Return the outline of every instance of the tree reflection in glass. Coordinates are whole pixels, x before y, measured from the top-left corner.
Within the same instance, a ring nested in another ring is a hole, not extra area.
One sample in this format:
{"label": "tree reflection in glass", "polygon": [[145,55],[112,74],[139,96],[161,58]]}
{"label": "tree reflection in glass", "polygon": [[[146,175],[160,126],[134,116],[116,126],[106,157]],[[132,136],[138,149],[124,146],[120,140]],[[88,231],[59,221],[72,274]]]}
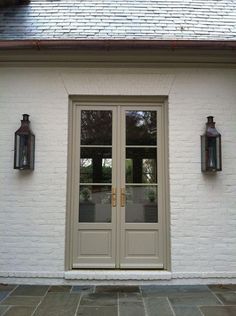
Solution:
{"label": "tree reflection in glass", "polygon": [[157,155],[156,148],[126,148],[126,183],[157,183],[157,158],[156,160]]}
{"label": "tree reflection in glass", "polygon": [[112,111],[98,110],[81,110],[81,145],[112,145]]}
{"label": "tree reflection in glass", "polygon": [[156,113],[156,111],[126,111],[126,145],[156,145],[157,118]]}
{"label": "tree reflection in glass", "polygon": [[143,165],[142,172],[142,183],[156,183],[156,159],[142,159],[142,167]]}
{"label": "tree reflection in glass", "polygon": [[85,148],[81,147],[80,171],[80,183],[111,183],[112,173],[112,148],[99,148],[101,147]]}

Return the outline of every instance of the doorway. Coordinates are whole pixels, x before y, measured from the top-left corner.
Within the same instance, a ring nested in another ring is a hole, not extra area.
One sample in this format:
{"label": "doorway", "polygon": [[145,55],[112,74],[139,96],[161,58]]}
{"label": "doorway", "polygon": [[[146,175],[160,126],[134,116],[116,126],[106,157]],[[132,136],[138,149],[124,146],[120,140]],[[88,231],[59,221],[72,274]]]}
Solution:
{"label": "doorway", "polygon": [[120,103],[108,102],[73,102],[72,140],[73,146],[71,151],[72,159],[72,165],[71,169],[73,181],[71,192],[72,201],[71,205],[72,211],[72,268],[115,269],[165,269],[166,244],[165,169],[164,128],[164,112],[162,103],[138,102],[124,102]]}

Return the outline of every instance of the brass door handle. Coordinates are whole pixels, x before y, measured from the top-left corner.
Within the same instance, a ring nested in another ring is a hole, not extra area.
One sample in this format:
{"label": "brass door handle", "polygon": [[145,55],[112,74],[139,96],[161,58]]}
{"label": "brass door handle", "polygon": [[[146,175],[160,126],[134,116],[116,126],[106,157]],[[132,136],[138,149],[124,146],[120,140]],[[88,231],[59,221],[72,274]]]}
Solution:
{"label": "brass door handle", "polygon": [[121,207],[125,207],[126,197],[125,192],[125,188],[121,188],[120,200],[121,206]]}
{"label": "brass door handle", "polygon": [[116,207],[116,188],[112,188],[112,207]]}

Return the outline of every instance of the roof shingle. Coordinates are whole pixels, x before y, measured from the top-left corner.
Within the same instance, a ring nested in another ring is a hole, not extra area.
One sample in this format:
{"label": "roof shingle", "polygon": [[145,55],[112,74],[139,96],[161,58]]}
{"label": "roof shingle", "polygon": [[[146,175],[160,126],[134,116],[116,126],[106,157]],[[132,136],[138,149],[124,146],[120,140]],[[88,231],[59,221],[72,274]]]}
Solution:
{"label": "roof shingle", "polygon": [[117,0],[50,0],[44,1],[34,0],[28,5],[16,6],[0,10],[0,39],[5,40],[18,39],[91,39],[95,40],[104,39],[112,39],[119,40],[131,39],[140,40],[236,40],[236,0],[230,0]]}

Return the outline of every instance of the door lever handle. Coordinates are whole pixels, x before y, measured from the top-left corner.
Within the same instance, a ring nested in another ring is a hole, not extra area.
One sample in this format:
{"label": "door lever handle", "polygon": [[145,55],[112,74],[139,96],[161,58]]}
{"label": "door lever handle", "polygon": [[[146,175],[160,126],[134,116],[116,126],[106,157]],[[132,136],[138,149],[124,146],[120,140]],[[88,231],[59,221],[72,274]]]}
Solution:
{"label": "door lever handle", "polygon": [[121,207],[125,207],[126,198],[125,189],[126,188],[121,188],[120,200],[121,206]]}
{"label": "door lever handle", "polygon": [[112,188],[112,207],[116,207],[116,188]]}

